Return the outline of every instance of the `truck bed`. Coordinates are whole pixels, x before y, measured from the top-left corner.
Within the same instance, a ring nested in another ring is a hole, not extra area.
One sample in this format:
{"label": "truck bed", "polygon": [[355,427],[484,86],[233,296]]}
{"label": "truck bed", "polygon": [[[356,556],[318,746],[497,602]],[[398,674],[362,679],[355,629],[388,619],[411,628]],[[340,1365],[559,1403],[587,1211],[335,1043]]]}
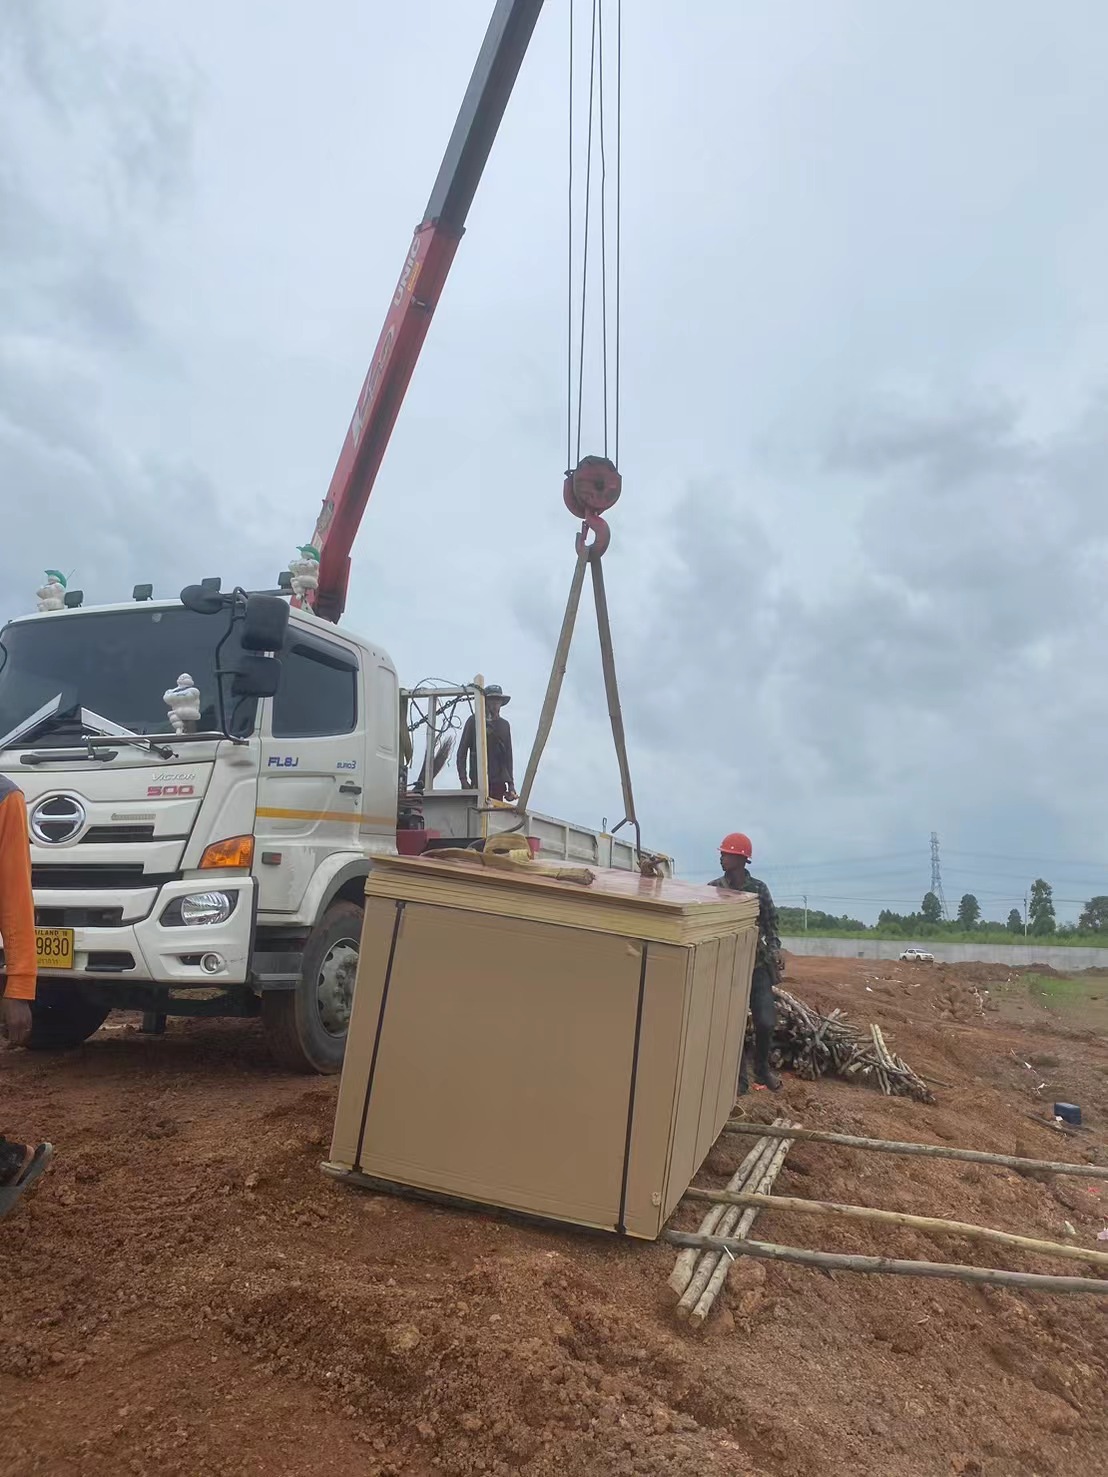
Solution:
{"label": "truck bed", "polygon": [[[567,822],[530,809],[521,816],[511,807],[494,804],[484,812],[480,811],[472,794],[440,792],[423,798],[423,811],[427,829],[445,839],[455,839],[460,845],[486,835],[491,836],[515,831],[539,841],[541,858],[552,860],[563,860],[600,867],[633,870],[636,864],[633,833],[629,829],[618,837],[575,823]],[[672,859],[664,858],[663,866],[664,875],[673,875]]]}

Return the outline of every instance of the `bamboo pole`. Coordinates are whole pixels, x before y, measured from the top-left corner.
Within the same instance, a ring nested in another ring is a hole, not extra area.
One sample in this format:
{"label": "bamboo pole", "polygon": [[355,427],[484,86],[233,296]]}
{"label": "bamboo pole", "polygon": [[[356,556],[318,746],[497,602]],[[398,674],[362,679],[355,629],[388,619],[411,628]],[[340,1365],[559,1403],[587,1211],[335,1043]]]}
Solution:
{"label": "bamboo pole", "polygon": [[[689,1315],[689,1323],[698,1328],[706,1319],[716,1298],[726,1282],[733,1260],[730,1254],[721,1254],[704,1291]],[[791,1144],[791,1140],[784,1140],[779,1146],[756,1188],[757,1194],[768,1198]],[[758,1214],[757,1208],[750,1208],[743,1213],[735,1229],[736,1238],[741,1239],[745,1238]]]}
{"label": "bamboo pole", "polygon": [[899,1154],[945,1158],[996,1165],[1022,1171],[1029,1170],[1074,1176],[1108,1180],[1108,1166],[1048,1161],[919,1143],[882,1140],[816,1130],[754,1123],[741,1120],[729,1120],[724,1127],[724,1132],[794,1139]]}
{"label": "bamboo pole", "polygon": [[664,1239],[676,1246],[701,1246],[707,1250],[730,1251],[733,1256],[745,1256],[831,1270],[954,1279],[963,1281],[1047,1292],[1068,1293],[1086,1292],[1108,1297],[1108,1279],[1098,1279],[1025,1273],[960,1265],[868,1256],[822,1253],[769,1243],[734,1239],[704,1238],[676,1231],[664,1231]]}
{"label": "bamboo pole", "polygon": [[[684,1249],[678,1255],[668,1285],[679,1297],[686,1291],[702,1254],[694,1249]],[[771,1145],[770,1139],[763,1137],[758,1140],[746,1156],[725,1187],[728,1192],[739,1191],[746,1182],[756,1162]],[[710,1209],[703,1219],[699,1228],[699,1234],[710,1235],[716,1231],[725,1212],[723,1204]],[[780,1124],[785,1123],[785,1118],[779,1117],[773,1123]]]}
{"label": "bamboo pole", "polygon": [[[720,1254],[714,1250],[699,1255],[693,1274],[677,1305],[677,1316],[682,1319],[687,1317],[699,1300],[718,1264]],[[780,1152],[781,1146],[767,1137],[765,1147],[749,1173],[748,1183],[759,1185],[773,1160]],[[726,1238],[733,1235],[742,1215],[740,1208],[725,1208],[720,1221],[712,1234],[718,1238]]]}
{"label": "bamboo pole", "polygon": [[690,1187],[686,1192],[686,1199],[781,1210],[817,1216],[827,1216],[887,1223],[921,1230],[957,1235],[972,1239],[992,1242],[1033,1253],[1083,1261],[1108,1268],[1108,1253],[1071,1244],[1056,1243],[952,1220],[861,1206],[745,1191],[716,1191]]}
{"label": "bamboo pole", "polygon": [[[691,1280],[701,1253],[693,1249],[685,1249],[679,1253],[668,1284],[679,1297],[685,1292]],[[745,1183],[755,1163],[769,1147],[771,1142],[768,1138],[760,1138],[746,1156],[725,1188],[730,1192],[738,1191]],[[724,1213],[724,1205],[717,1205],[706,1213],[699,1228],[699,1234],[710,1235],[715,1232]]]}

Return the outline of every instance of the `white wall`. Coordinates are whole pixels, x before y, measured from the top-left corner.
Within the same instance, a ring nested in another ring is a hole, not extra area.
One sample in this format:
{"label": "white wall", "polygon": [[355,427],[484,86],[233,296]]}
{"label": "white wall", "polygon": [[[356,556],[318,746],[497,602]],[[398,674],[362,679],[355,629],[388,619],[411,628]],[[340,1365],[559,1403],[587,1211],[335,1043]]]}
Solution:
{"label": "white wall", "polygon": [[[984,962],[1022,966],[1037,964],[1048,965],[1063,971],[1099,967],[1108,968],[1108,949],[1100,948],[1056,946],[1030,941],[1025,945],[1009,945],[942,942],[935,940],[920,940],[917,946],[934,955],[937,961],[952,963],[967,962]],[[838,958],[858,958],[894,960],[910,945],[904,941],[840,937],[834,938],[800,935],[782,939],[785,950],[796,955]]]}

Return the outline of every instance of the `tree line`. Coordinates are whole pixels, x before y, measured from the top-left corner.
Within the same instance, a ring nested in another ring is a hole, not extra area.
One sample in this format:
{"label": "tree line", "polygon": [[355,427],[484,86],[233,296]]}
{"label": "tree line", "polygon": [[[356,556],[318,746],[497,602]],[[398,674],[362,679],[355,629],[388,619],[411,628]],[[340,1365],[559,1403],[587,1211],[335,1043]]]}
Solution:
{"label": "tree line", "polygon": [[985,920],[978,898],[970,892],[962,895],[954,918],[944,919],[941,900],[932,890],[925,893],[918,911],[901,914],[891,909],[881,909],[876,926],[869,926],[844,914],[840,918],[815,909],[784,907],[779,909],[782,932],[794,934],[805,930],[817,933],[872,933],[896,938],[989,933],[1039,937],[1054,935],[1061,939],[1083,936],[1094,942],[1096,934],[1108,941],[1108,895],[1094,897],[1085,902],[1076,927],[1058,926],[1051,884],[1039,877],[1032,885],[1028,896],[1026,921],[1019,909],[1012,907],[1005,922]]}

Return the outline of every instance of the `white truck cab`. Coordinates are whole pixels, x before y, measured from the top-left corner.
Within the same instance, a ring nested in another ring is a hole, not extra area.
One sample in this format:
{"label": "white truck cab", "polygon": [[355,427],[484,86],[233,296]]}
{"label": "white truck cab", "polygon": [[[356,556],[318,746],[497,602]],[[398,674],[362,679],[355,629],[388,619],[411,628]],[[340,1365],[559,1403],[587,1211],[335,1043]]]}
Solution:
{"label": "white truck cab", "polygon": [[[31,1046],[74,1046],[96,1030],[112,1008],[142,1010],[153,1030],[169,1015],[260,1015],[277,1058],[292,1069],[333,1073],[341,1064],[356,972],[365,881],[375,854],[422,850],[436,843],[478,844],[493,831],[521,828],[541,845],[543,855],[631,867],[635,848],[611,836],[489,802],[482,769],[478,793],[437,790],[432,762],[443,713],[483,711],[481,686],[401,693],[394,665],[381,648],[273,595],[221,594],[210,580],[183,592],[181,600],[64,608],[13,620],[0,631],[0,770],[23,789],[28,807],[40,972]],[[408,788],[409,728],[426,729],[428,758],[419,779]]]}

